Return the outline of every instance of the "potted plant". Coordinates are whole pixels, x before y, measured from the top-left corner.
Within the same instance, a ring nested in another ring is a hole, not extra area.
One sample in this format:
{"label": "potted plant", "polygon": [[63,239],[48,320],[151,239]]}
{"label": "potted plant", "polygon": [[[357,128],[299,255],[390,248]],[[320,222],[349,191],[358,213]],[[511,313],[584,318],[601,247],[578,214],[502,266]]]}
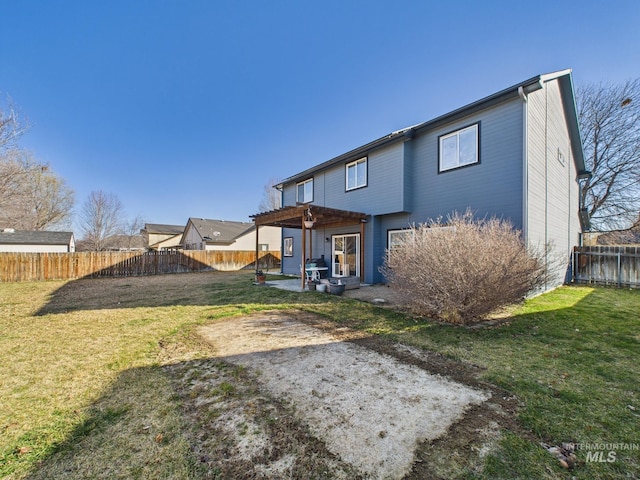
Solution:
{"label": "potted plant", "polygon": [[308,290],[313,291],[315,291],[317,286],[317,283],[313,280],[308,280],[307,283]]}
{"label": "potted plant", "polygon": [[338,283],[329,283],[327,287],[328,287],[328,289],[329,293],[340,296],[344,293],[346,286],[346,285],[341,283],[341,281],[338,281]]}
{"label": "potted plant", "polygon": [[258,284],[264,284],[266,280],[266,276],[263,272],[262,270],[257,270],[256,273],[256,280]]}

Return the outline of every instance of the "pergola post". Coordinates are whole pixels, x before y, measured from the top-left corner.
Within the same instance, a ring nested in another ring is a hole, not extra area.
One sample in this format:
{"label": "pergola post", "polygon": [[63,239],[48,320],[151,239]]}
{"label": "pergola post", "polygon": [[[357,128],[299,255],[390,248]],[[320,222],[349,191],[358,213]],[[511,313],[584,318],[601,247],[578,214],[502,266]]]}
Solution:
{"label": "pergola post", "polygon": [[256,279],[255,279],[257,282],[257,273],[259,269],[259,227],[256,223],[256,227],[255,254],[255,269]]}
{"label": "pergola post", "polygon": [[[360,263],[361,267],[360,280],[364,282],[364,263],[365,259],[364,250],[364,234],[367,215],[365,213],[342,210],[321,206],[313,205],[313,225],[310,229],[305,226],[306,215],[310,214],[310,206],[306,204],[296,204],[268,212],[251,215],[256,225],[261,225],[295,229],[301,229],[302,241],[301,262],[301,289],[304,290],[306,277],[306,259],[311,257],[313,250],[313,228],[320,229],[354,226],[360,222]],[[258,263],[258,235],[256,231],[256,267]],[[311,230],[309,242],[309,252],[307,252],[307,230]]]}
{"label": "pergola post", "polygon": [[364,243],[365,227],[365,222],[361,220],[360,225],[360,279],[360,283],[364,282],[364,272],[365,260],[364,249],[365,241]]}
{"label": "pergola post", "polygon": [[304,222],[304,214],[301,221],[302,229],[302,249],[301,272],[301,290],[304,290],[305,286],[306,270],[306,228]]}

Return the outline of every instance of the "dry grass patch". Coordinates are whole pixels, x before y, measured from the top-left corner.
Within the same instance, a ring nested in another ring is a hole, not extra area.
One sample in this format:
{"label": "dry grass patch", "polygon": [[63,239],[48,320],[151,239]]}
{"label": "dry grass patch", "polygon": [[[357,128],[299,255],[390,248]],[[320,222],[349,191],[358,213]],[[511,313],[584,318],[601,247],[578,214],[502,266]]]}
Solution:
{"label": "dry grass patch", "polygon": [[[420,444],[409,478],[564,478],[567,473],[539,443],[555,445],[565,442],[637,442],[638,353],[638,293],[604,289],[562,288],[527,302],[496,327],[462,328],[414,319],[393,309],[383,309],[347,298],[315,293],[286,292],[252,285],[253,274],[191,274],[125,279],[108,279],[0,285],[0,468],[0,478],[322,478],[357,477],[297,415],[295,404],[260,386],[254,373],[213,357],[219,354],[194,333],[199,326],[263,311],[317,313],[313,326],[353,343],[458,382],[492,392],[492,399],[472,408],[445,436]],[[615,463],[580,463],[569,475],[578,479],[634,477],[640,472],[639,451],[619,451]],[[586,462],[585,451],[578,451],[579,460]],[[347,338],[345,331],[361,333]]]}
{"label": "dry grass patch", "polygon": [[[201,320],[207,313],[207,307],[183,307],[179,306],[118,308],[117,290],[133,279],[85,280],[75,282],[61,282],[2,284],[0,291],[0,351],[4,352],[0,360],[0,477],[19,478],[48,456],[64,450],[80,437],[90,432],[105,431],[107,443],[101,445],[100,452],[109,452],[108,444],[122,450],[115,458],[131,456],[131,451],[109,427],[124,422],[133,426],[138,416],[140,422],[176,425],[176,419],[171,418],[171,407],[154,409],[170,396],[170,390],[163,391],[163,383],[150,367],[157,363],[158,341],[184,326]],[[64,469],[53,475],[50,470],[57,462],[49,462],[44,477],[64,477],[69,469],[77,476],[93,476],[89,470],[76,471],[66,463]],[[145,390],[149,376],[155,377],[154,386]],[[68,312],[35,315],[48,310]],[[131,402],[136,398],[145,400],[131,407]],[[138,295],[146,295],[146,289],[137,289]],[[140,406],[150,406],[148,412],[140,411]],[[79,289],[72,299],[75,284]],[[167,442],[152,445],[158,448]],[[100,443],[99,436],[92,440]]]}

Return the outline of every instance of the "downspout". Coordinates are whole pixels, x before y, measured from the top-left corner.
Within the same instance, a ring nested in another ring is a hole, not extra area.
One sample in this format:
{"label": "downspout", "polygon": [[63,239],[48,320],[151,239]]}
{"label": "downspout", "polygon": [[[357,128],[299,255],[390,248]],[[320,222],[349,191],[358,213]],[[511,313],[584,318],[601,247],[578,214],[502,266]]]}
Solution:
{"label": "downspout", "polygon": [[548,257],[549,253],[548,213],[549,206],[548,189],[548,137],[548,89],[545,89],[545,107],[544,142],[545,152],[544,156],[545,166],[544,171],[545,193],[544,220],[544,244],[545,276],[545,291],[548,290],[548,274],[549,264]]}
{"label": "downspout", "polygon": [[522,153],[523,157],[522,164],[523,168],[522,203],[522,225],[523,239],[527,245],[528,243],[528,98],[521,85],[518,89],[518,93],[523,102],[523,131],[522,135],[523,143]]}

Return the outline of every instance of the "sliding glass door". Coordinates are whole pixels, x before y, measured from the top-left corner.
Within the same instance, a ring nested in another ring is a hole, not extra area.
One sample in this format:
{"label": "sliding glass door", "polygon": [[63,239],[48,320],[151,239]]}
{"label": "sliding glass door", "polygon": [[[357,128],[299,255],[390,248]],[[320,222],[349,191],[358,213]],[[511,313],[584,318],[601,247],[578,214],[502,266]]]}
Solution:
{"label": "sliding glass door", "polygon": [[351,234],[347,235],[337,235],[332,237],[332,277],[353,276],[360,276],[360,234]]}

